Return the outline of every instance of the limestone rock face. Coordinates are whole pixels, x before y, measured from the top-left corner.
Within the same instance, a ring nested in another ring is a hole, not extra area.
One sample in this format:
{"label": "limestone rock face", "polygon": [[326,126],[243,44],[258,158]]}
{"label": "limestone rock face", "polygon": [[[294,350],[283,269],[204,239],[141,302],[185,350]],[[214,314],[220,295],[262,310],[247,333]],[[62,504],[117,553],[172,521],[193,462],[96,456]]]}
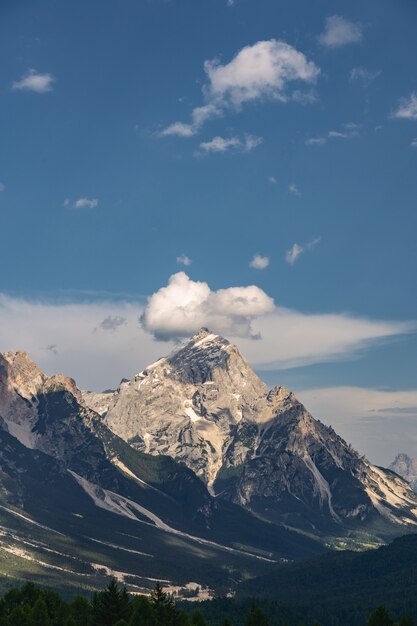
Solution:
{"label": "limestone rock face", "polygon": [[[313,418],[292,392],[281,386],[268,390],[234,346],[223,338],[203,329],[168,356],[158,360],[129,381],[124,381],[114,393],[94,394],[94,405],[100,405],[104,422],[111,431],[140,451],[154,455],[168,455],[192,469],[206,484],[211,493],[240,505],[274,522],[284,522],[307,531],[327,532],[329,527],[367,523],[382,516],[386,523],[417,528],[417,499],[406,483],[390,471],[374,467],[331,429]],[[92,398],[87,394],[83,397],[88,404]]]}
{"label": "limestone rock face", "polygon": [[[203,329],[189,341],[169,356],[161,359],[138,374],[133,380],[122,383],[110,401],[104,422],[112,431],[136,448],[149,454],[165,454],[184,462],[211,486],[223,462],[224,456],[233,439],[233,432],[242,421],[255,424],[259,416],[258,400],[266,394],[266,386],[254,373],[235,347],[226,340]],[[246,446],[236,446],[236,456],[244,459],[247,453]]]}

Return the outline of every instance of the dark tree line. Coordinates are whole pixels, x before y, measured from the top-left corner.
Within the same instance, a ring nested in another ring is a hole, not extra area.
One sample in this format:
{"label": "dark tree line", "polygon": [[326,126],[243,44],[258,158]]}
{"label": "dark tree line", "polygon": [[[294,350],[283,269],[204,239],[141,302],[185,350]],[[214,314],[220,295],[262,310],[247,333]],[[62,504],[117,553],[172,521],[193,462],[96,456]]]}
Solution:
{"label": "dark tree line", "polygon": [[[191,612],[182,610],[171,595],[164,592],[158,583],[150,596],[131,596],[124,585],[119,585],[113,578],[104,590],[95,594],[91,601],[82,596],[77,596],[71,601],[66,601],[56,592],[40,588],[30,582],[19,588],[13,588],[0,599],[0,626],[209,626],[200,608]],[[238,622],[232,622],[227,619],[213,621],[209,623],[218,626],[273,626],[261,607],[254,604]],[[378,607],[369,617],[368,626],[415,626],[413,620],[404,616],[396,623],[384,607]],[[279,622],[281,626],[288,626],[287,622]],[[313,626],[321,626],[317,621]]]}

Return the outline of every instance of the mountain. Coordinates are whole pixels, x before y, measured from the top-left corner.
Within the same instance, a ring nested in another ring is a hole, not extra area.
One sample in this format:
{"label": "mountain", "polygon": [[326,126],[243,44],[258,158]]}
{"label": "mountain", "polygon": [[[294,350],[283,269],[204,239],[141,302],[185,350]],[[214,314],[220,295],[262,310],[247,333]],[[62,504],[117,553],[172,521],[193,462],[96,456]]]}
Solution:
{"label": "mountain", "polygon": [[104,425],[134,449],[150,455],[167,455],[184,464],[200,477],[217,501],[227,500],[278,526],[282,525],[341,547],[379,542],[417,527],[417,499],[407,483],[391,471],[372,465],[329,427],[314,419],[292,393],[281,386],[268,390],[235,347],[224,338],[203,329],[188,341],[129,380],[124,380],[116,391],[103,394],[84,393],[84,402],[100,411]]}
{"label": "mountain", "polygon": [[417,459],[411,457],[404,453],[399,453],[396,457],[392,464],[389,466],[391,470],[409,482],[414,491],[417,492]]}
{"label": "mountain", "polygon": [[60,375],[46,376],[24,351],[0,354],[0,571],[8,580],[31,579],[70,590],[80,586],[93,590],[103,583],[102,578],[113,574],[135,591],[144,591],[161,578],[168,589],[178,589],[182,594],[226,593],[240,582],[268,572],[281,562],[298,560],[326,552],[329,546],[369,547],[417,528],[417,497],[406,482],[392,471],[372,466],[333,431],[313,418],[290,391],[278,386],[269,391],[230,342],[205,329],[130,380],[123,380],[117,390],[99,394],[79,391],[73,379]]}
{"label": "mountain", "polygon": [[[403,613],[417,619],[417,597],[415,592],[417,579],[417,535],[408,535],[394,540],[391,544],[361,553],[349,551],[338,551],[310,559],[301,563],[293,563],[280,566],[266,575],[242,583],[238,588],[236,596],[237,602],[247,598],[256,598],[258,603],[266,598],[273,602],[276,610],[282,611],[282,607],[289,609],[299,618],[292,623],[306,622],[311,624],[317,620],[321,623],[337,626],[351,626],[366,625],[369,614],[378,606],[383,605],[398,619]],[[282,623],[281,619],[276,621],[270,623]],[[216,609],[216,604],[207,610]]]}
{"label": "mountain", "polygon": [[147,590],[159,579],[170,589],[178,588],[186,593],[199,587],[216,591],[227,590],[238,580],[264,572],[281,559],[295,559],[322,552],[322,546],[285,528],[269,524],[233,503],[214,498],[193,471],[168,456],[152,456],[134,449],[109,430],[97,414],[87,406],[73,380],[62,375],[46,376],[23,351],[0,354],[0,573],[10,579],[29,579],[70,589],[81,586],[86,589],[94,589],[103,584],[102,578],[112,574],[127,583],[132,590]]}

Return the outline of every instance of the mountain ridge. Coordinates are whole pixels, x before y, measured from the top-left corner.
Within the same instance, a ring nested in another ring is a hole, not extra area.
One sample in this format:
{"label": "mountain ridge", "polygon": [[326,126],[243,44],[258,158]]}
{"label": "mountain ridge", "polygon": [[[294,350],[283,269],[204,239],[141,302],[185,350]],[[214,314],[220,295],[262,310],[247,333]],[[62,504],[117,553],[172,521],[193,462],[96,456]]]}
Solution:
{"label": "mountain ridge", "polygon": [[116,434],[134,448],[153,455],[166,454],[188,466],[203,480],[212,494],[240,505],[266,520],[319,536],[332,535],[344,526],[350,531],[364,524],[383,521],[387,526],[400,525],[412,527],[416,525],[417,502],[403,481],[387,470],[373,466],[331,429],[312,417],[292,392],[280,385],[268,390],[232,343],[206,329],[201,329],[198,333],[175,349],[168,357],[162,358],[141,371],[130,381],[124,381],[112,394],[84,394],[85,402],[101,403],[102,421]]}

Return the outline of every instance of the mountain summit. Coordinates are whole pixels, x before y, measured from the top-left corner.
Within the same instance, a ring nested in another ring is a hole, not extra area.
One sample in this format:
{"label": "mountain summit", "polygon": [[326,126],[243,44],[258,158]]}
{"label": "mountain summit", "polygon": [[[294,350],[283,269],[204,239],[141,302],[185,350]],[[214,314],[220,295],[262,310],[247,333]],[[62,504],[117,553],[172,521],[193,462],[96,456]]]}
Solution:
{"label": "mountain summit", "polygon": [[153,455],[167,455],[189,467],[205,482],[211,494],[238,504],[267,520],[321,536],[342,537],[360,530],[373,536],[378,525],[389,533],[396,529],[417,528],[417,499],[407,484],[392,472],[373,466],[330,428],[313,418],[292,392],[281,386],[268,390],[232,343],[206,329],[201,329],[197,334],[174,350],[170,355],[155,362],[110,394],[84,394],[84,400],[93,407],[100,406],[103,422],[113,432],[138,451]]}

